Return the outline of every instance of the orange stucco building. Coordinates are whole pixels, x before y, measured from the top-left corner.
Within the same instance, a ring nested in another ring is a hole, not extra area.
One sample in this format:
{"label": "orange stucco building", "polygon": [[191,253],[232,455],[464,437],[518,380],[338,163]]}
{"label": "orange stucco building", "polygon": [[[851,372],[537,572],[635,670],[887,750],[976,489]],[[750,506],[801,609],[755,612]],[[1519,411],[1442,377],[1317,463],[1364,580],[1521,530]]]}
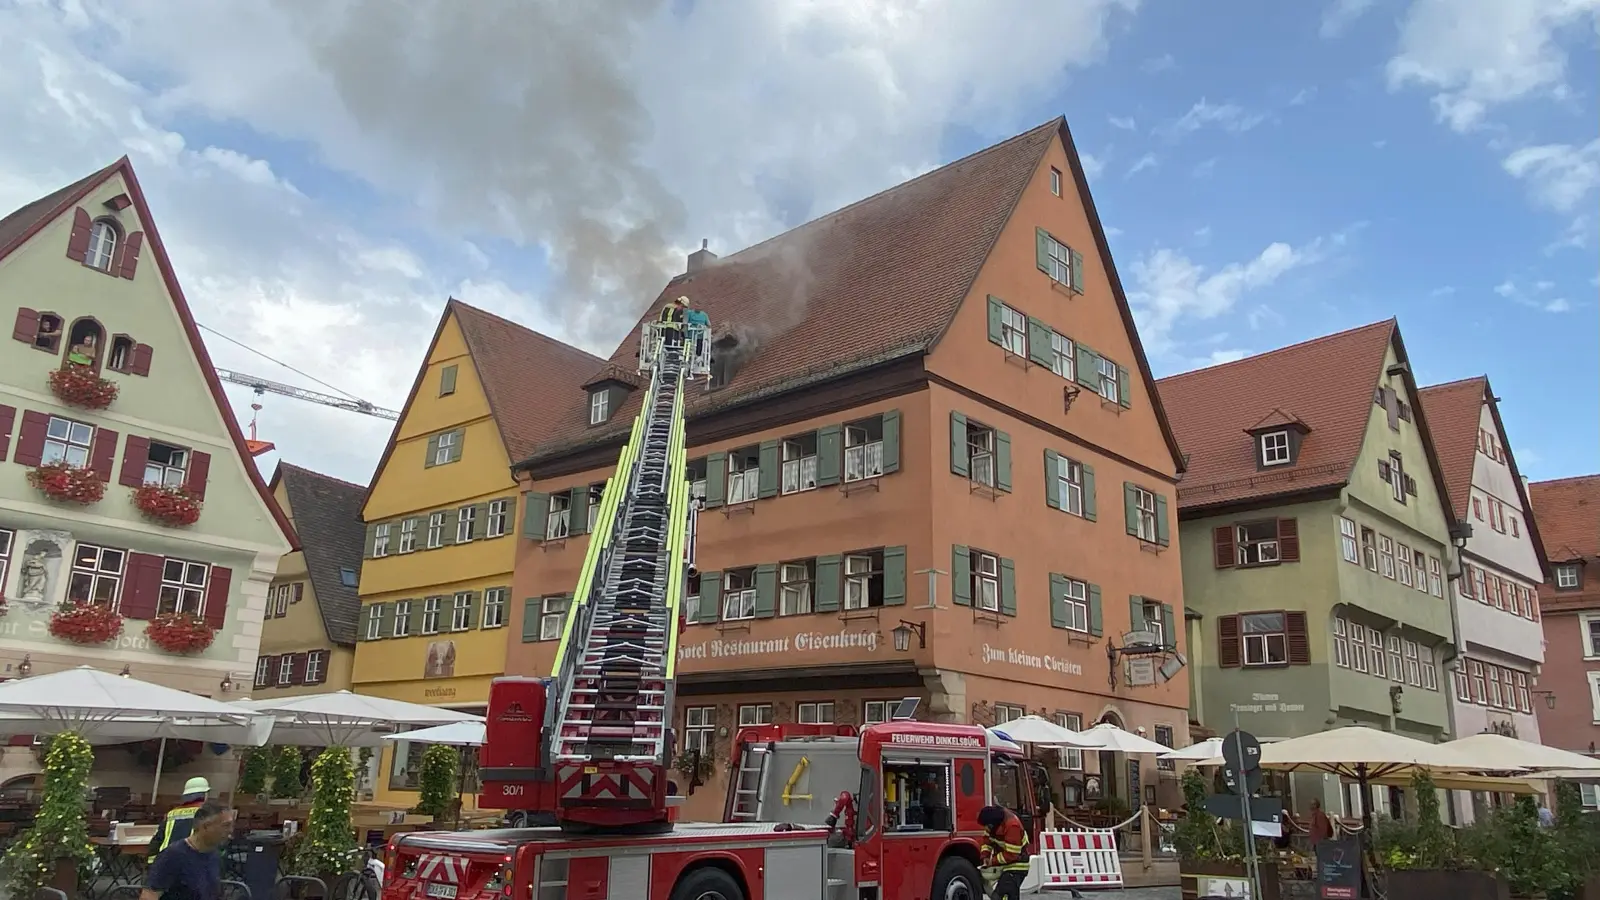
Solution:
{"label": "orange stucco building", "polygon": [[[645,314],[682,295],[709,314],[715,337],[712,379],[690,387],[688,450],[694,493],[704,499],[680,657],[674,725],[677,745],[714,756],[717,773],[689,798],[690,817],[720,816],[729,741],[738,724],[775,720],[862,723],[883,719],[900,697],[917,696],[928,719],[993,724],[1037,712],[1079,729],[1105,719],[1181,747],[1189,734],[1174,483],[1182,467],[1064,119],[1057,120],[724,259],[699,250]],[[516,470],[524,488],[507,665],[512,674],[548,673],[563,612],[585,554],[589,514],[641,402],[632,336],[572,399],[569,414]],[[1177,784],[1152,761],[1073,753],[1056,768],[1067,805],[1106,795],[1177,800]],[[1154,646],[1137,660],[1106,652],[1126,645],[1130,631],[1143,632]]]}

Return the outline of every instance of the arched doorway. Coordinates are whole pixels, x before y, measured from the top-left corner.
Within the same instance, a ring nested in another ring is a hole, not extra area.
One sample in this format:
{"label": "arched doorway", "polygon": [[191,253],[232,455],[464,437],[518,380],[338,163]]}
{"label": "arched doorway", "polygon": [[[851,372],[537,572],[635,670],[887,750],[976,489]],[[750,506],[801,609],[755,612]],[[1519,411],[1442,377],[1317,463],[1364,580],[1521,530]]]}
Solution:
{"label": "arched doorway", "polygon": [[[1126,780],[1123,776],[1123,762],[1124,754],[1110,751],[1099,751],[1097,755],[1102,781],[1102,796],[1106,798],[1121,797],[1126,801],[1127,787]],[[1119,728],[1124,728],[1124,722],[1114,710],[1106,710],[1095,724],[1110,724]]]}

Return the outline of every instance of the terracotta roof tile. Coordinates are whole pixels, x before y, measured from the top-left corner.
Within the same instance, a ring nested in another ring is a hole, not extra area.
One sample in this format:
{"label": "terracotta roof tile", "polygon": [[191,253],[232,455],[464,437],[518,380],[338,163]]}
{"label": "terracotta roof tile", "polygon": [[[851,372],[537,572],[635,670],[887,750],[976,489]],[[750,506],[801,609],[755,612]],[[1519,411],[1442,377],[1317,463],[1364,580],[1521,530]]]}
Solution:
{"label": "terracotta roof tile", "polygon": [[1418,395],[1428,419],[1452,505],[1459,520],[1465,521],[1470,500],[1482,409],[1488,388],[1487,377],[1477,377],[1428,387],[1420,390]]}
{"label": "terracotta roof tile", "polygon": [[[1530,501],[1549,560],[1557,562],[1572,560],[1575,555],[1592,561],[1600,559],[1600,474],[1529,483]],[[1585,574],[1586,583],[1590,578],[1600,579],[1600,571]]]}
{"label": "terracotta roof tile", "polygon": [[[1188,468],[1178,492],[1180,508],[1197,508],[1345,484],[1359,455],[1387,349],[1397,327],[1392,319],[1231,362],[1162,379],[1156,383],[1179,444],[1188,458]],[[1294,465],[1271,471],[1257,470],[1254,444],[1244,432],[1277,410],[1289,411],[1309,428]]]}
{"label": "terracotta roof tile", "polygon": [[75,203],[80,196],[97,185],[114,170],[120,167],[125,160],[119,160],[109,166],[23,206],[0,220],[0,258],[4,257],[13,249],[13,245],[19,243]]}
{"label": "terracotta roof tile", "polygon": [[273,482],[282,480],[295,526],[300,538],[308,573],[329,640],[339,645],[354,645],[356,638],[360,603],[356,587],[345,584],[340,570],[347,568],[359,575],[364,551],[364,526],[360,516],[368,488],[280,461]]}

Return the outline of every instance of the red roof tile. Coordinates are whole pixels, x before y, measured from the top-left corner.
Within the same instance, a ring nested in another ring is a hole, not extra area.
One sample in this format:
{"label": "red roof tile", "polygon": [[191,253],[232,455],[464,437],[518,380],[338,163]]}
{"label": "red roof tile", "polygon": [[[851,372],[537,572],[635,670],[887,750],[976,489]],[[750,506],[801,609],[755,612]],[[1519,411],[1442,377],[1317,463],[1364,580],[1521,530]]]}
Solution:
{"label": "red roof tile", "polygon": [[1482,409],[1488,390],[1487,378],[1483,375],[1472,378],[1423,388],[1418,395],[1428,417],[1452,505],[1458,519],[1465,520],[1470,499]]}
{"label": "red roof tile", "polygon": [[[1591,561],[1600,559],[1600,474],[1533,483],[1529,485],[1530,500],[1548,558],[1555,562],[1569,561],[1579,556]],[[1592,577],[1600,580],[1600,572],[1586,574],[1585,581]]]}

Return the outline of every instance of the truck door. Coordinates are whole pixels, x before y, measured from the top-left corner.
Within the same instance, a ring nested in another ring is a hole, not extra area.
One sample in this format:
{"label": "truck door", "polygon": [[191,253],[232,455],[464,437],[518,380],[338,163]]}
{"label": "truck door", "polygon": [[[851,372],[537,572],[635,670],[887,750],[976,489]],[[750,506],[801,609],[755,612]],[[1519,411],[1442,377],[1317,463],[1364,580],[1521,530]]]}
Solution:
{"label": "truck door", "polygon": [[1011,810],[1020,818],[1024,827],[1030,835],[1037,835],[1038,818],[1035,814],[1031,793],[1027,786],[1026,775],[1016,761],[1008,757],[995,755],[990,758],[993,766],[991,779],[993,795],[992,802]]}
{"label": "truck door", "polygon": [[1023,761],[1028,783],[1031,787],[1030,797],[1034,811],[1034,827],[1029,829],[1035,847],[1039,846],[1038,841],[1039,834],[1046,826],[1048,813],[1052,804],[1052,789],[1048,771],[1038,760],[1029,759]]}

